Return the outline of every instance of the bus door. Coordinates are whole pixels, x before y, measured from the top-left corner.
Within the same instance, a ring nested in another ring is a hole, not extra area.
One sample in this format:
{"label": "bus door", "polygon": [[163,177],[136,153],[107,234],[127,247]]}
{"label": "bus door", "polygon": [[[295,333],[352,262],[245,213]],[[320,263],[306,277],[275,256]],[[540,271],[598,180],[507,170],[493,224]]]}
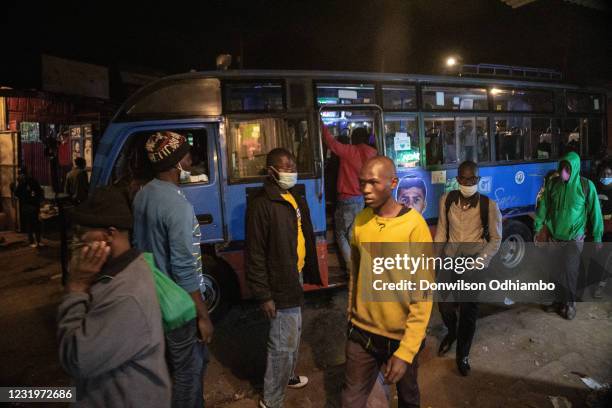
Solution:
{"label": "bus door", "polygon": [[[322,105],[319,110],[319,125],[325,126],[334,138],[344,144],[349,144],[353,142],[352,137],[357,128],[364,128],[370,136],[369,143],[377,149],[380,154],[384,154],[385,150],[383,111],[378,105],[370,104],[353,104],[351,105]],[[324,169],[323,183],[321,184],[325,190],[325,200],[327,231],[327,243],[335,243],[334,227],[335,223],[334,215],[337,199],[337,178],[339,167],[339,158],[326,147],[321,133],[320,160]],[[328,259],[330,284],[343,283],[345,276],[342,269],[345,265],[338,252],[330,249]]]}
{"label": "bus door", "polygon": [[107,130],[101,143],[113,146],[111,152],[106,158],[98,183],[103,184],[124,180],[132,184],[142,185],[153,177],[146,155],[145,144],[148,137],[157,131],[171,131],[183,135],[191,146],[192,164],[191,174],[181,180],[180,186],[188,201],[193,205],[196,217],[200,225],[202,243],[222,242],[225,238],[224,222],[219,172],[218,149],[218,140],[219,124],[215,122],[204,122],[191,119],[185,120],[112,124]]}

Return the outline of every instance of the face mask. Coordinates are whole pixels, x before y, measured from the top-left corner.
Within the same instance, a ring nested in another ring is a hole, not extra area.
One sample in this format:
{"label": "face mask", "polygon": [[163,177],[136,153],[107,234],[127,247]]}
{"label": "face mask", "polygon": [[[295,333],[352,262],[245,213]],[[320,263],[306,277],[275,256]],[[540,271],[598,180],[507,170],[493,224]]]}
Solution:
{"label": "face mask", "polygon": [[469,186],[459,185],[461,194],[465,197],[470,197],[474,195],[478,190],[478,186],[476,183],[475,185]]}
{"label": "face mask", "polygon": [[281,189],[287,190],[295,186],[296,182],[297,184],[298,174],[296,173],[290,173],[280,172],[272,167],[272,169],[279,175],[275,180]]}
{"label": "face mask", "polygon": [[608,177],[604,178],[601,178],[600,181],[601,184],[606,186],[611,185],[612,185],[612,177]]}
{"label": "face mask", "polygon": [[562,180],[566,182],[569,181],[570,177],[570,175],[569,171],[565,168],[563,168],[561,172],[561,176]]}
{"label": "face mask", "polygon": [[177,168],[180,172],[179,178],[181,182],[189,182],[190,180],[191,172],[183,170],[181,165],[182,164],[178,163]]}

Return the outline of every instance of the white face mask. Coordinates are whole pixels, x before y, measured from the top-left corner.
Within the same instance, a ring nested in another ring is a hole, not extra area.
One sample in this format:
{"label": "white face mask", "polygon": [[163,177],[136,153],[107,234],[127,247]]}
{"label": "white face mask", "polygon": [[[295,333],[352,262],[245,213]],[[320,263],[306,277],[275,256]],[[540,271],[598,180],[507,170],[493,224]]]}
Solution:
{"label": "white face mask", "polygon": [[296,185],[298,177],[298,173],[290,173],[280,172],[272,167],[274,171],[279,176],[274,178],[281,189],[286,190],[290,189]]}
{"label": "white face mask", "polygon": [[183,169],[180,163],[179,162],[176,168],[180,171],[180,173],[179,178],[181,182],[189,182],[190,180],[191,172],[183,170]]}
{"label": "white face mask", "polygon": [[469,186],[459,185],[461,194],[465,197],[470,197],[474,195],[478,190],[478,185],[476,184],[472,186]]}

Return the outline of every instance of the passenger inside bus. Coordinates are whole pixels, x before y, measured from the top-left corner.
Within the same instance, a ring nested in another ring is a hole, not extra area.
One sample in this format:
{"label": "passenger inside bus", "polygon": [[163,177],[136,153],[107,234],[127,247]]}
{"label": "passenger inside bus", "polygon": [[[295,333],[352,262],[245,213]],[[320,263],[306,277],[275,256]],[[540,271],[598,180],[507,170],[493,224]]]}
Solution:
{"label": "passenger inside bus", "polygon": [[438,165],[442,164],[442,148],[439,134],[439,130],[435,129],[430,129],[426,137],[427,142],[426,143],[426,159],[427,165]]}
{"label": "passenger inside bus", "polygon": [[552,157],[552,140],[551,142],[552,134],[550,133],[542,133],[539,137],[539,142],[536,147],[536,152],[535,157],[539,159],[548,159]]}
{"label": "passenger inside bus", "polygon": [[458,158],[457,151],[457,147],[455,137],[455,132],[447,132],[445,136],[444,153],[443,155],[445,164],[449,164],[456,163]]}
{"label": "passenger inside bus", "polygon": [[477,134],[478,148],[478,162],[484,162],[489,161],[489,140],[488,133],[486,129],[486,120],[485,122],[485,126],[478,126],[476,130]]}

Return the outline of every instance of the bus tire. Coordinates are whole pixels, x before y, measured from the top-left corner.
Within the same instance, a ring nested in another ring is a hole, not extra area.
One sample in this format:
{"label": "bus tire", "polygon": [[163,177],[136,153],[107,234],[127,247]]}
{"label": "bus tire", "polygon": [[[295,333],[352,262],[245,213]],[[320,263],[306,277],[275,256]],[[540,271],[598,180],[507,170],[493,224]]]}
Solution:
{"label": "bus tire", "polygon": [[229,311],[232,305],[236,304],[239,298],[239,287],[237,278],[235,273],[229,264],[222,259],[208,254],[202,254],[202,260],[205,273],[204,276],[206,291],[207,304],[209,308],[210,317],[213,322],[219,322]]}
{"label": "bus tire", "polygon": [[501,266],[506,272],[510,272],[519,266],[524,260],[528,244],[534,240],[530,228],[521,221],[513,220],[506,220],[503,225],[503,232],[502,243],[497,257]]}

